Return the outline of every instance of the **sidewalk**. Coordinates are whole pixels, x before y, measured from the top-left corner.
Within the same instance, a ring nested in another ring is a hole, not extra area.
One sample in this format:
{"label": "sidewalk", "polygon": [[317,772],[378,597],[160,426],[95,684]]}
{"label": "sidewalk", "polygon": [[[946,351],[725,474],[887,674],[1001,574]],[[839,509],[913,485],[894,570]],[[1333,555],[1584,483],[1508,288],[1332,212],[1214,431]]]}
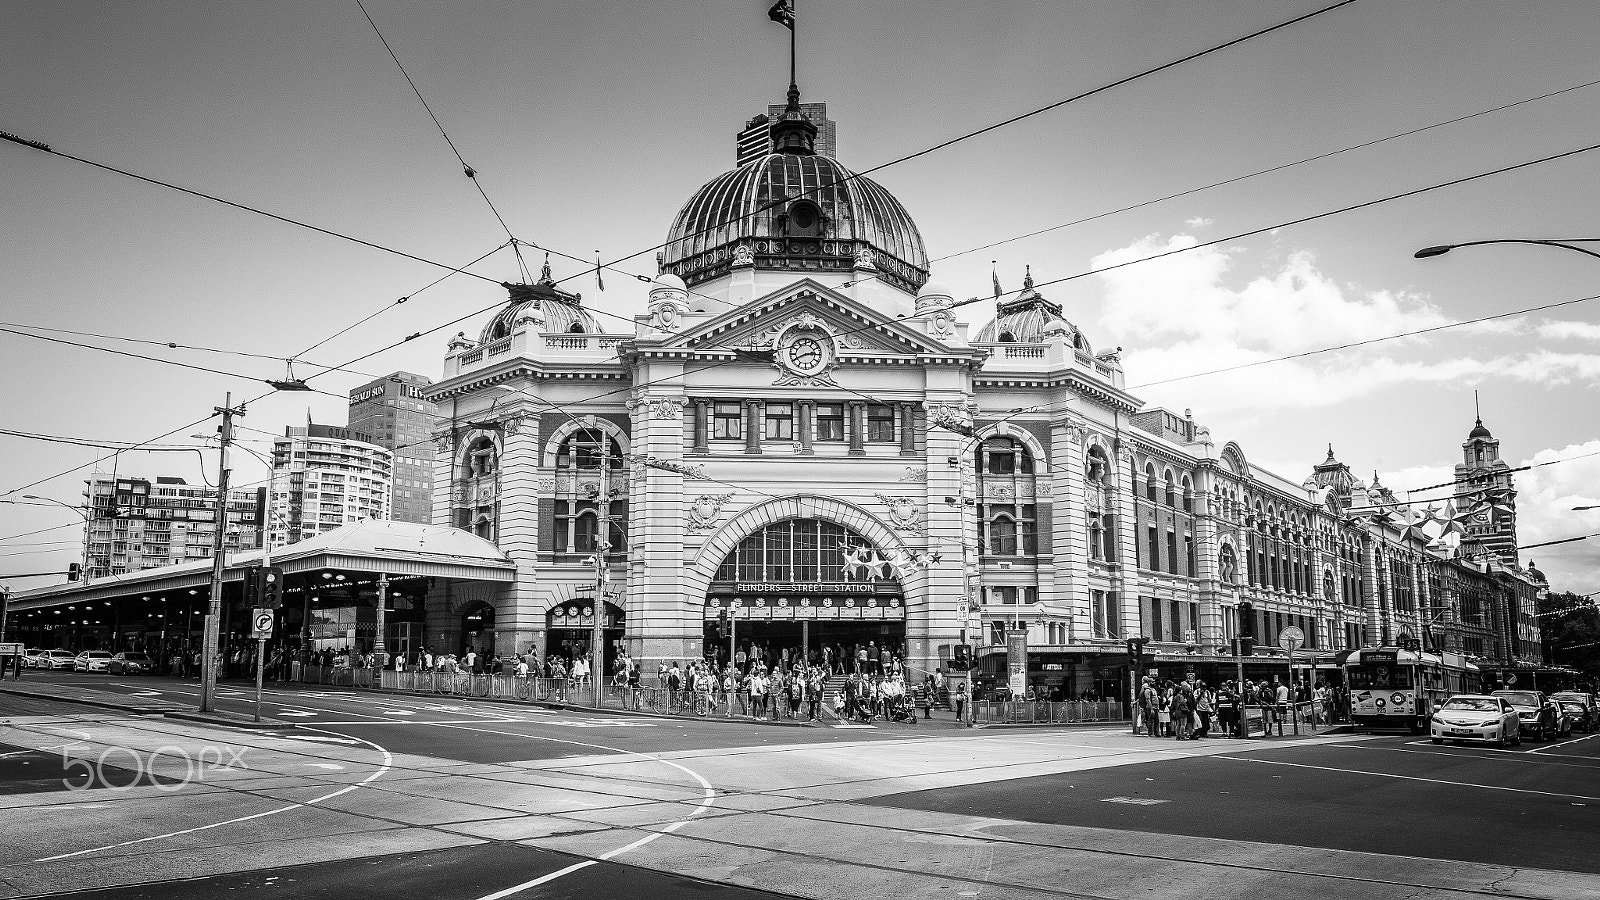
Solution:
{"label": "sidewalk", "polygon": [[99,690],[87,687],[40,682],[7,681],[0,683],[0,693],[97,707],[136,716],[158,715],[163,717],[219,726],[264,729],[285,727],[291,723],[264,717],[258,722],[251,716],[216,710],[209,713],[201,713],[191,706],[171,701]]}

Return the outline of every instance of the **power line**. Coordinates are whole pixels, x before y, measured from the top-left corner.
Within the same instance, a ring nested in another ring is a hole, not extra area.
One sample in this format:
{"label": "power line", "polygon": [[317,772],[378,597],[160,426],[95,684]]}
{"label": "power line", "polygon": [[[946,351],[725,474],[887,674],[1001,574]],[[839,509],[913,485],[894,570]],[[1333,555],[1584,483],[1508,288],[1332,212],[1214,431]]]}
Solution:
{"label": "power line", "polygon": [[[935,152],[1080,100],[1088,98],[1142,78],[1153,75],[1352,4],[1357,0],[1342,0],[1331,5],[1145,70],[947,140],[858,172],[854,172],[791,196],[780,197],[752,212],[739,215],[681,236],[674,240],[683,240],[720,229],[783,203],[825,190]],[[649,247],[613,261],[619,262],[670,246],[671,241]]]}
{"label": "power line", "polygon": [[[0,435],[100,449],[127,450],[135,446],[130,442],[111,442],[44,434],[4,428],[0,428]],[[160,447],[145,445],[138,448],[143,452],[185,452],[201,449],[192,445],[184,446],[166,446]]]}
{"label": "power line", "polygon": [[[116,341],[172,349],[202,352],[278,362],[285,362],[285,357],[266,354],[148,339],[59,328],[23,323],[0,322],[0,327],[22,328],[31,330]],[[300,362],[320,368],[340,371],[366,378],[373,378],[377,376],[353,370],[323,365],[296,355],[287,361]]]}
{"label": "power line", "polygon": [[381,251],[461,274],[466,274],[486,281],[500,283],[494,279],[396,249],[227,199],[158,179],[56,150],[45,144],[0,131],[0,139],[32,148],[51,155],[218,203]]}
{"label": "power line", "polygon": [[425,98],[407,70],[361,0],[356,0],[357,5],[423,107],[462,166],[464,174],[473,184],[509,238],[515,241],[515,236],[479,182],[475,168],[468,164]]}
{"label": "power line", "polygon": [[[936,263],[1082,224],[1254,178],[1287,170],[1295,167],[1429,131],[1600,84],[1599,79],[1572,86],[1383,137],[1350,145],[1197,187],[1191,188],[1019,235],[1002,239],[930,260],[930,263]],[[876,274],[869,274],[851,283],[881,278]]]}
{"label": "power line", "polygon": [[[104,347],[31,333],[8,328],[0,328],[0,333],[7,333],[36,340],[67,345],[96,351],[214,374],[260,382],[269,380],[202,366]],[[311,388],[306,389],[343,399],[342,395]]]}

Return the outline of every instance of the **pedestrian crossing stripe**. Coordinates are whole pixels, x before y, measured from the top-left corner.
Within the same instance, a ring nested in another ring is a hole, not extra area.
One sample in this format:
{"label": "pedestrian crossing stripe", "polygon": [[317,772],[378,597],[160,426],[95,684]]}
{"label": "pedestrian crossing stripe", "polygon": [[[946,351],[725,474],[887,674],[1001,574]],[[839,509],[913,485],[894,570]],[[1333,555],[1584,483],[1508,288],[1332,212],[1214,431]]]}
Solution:
{"label": "pedestrian crossing stripe", "polygon": [[1136,805],[1156,805],[1169,802],[1169,800],[1148,798],[1138,798],[1120,796],[1109,798],[1103,798],[1100,802],[1106,802]]}

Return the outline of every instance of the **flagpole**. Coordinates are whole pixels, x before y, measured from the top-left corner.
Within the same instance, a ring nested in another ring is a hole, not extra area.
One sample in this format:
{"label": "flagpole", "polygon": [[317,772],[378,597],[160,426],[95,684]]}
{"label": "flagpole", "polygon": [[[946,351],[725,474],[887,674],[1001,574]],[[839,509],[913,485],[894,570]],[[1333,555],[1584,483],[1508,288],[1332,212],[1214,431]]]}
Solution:
{"label": "flagpole", "polygon": [[790,8],[791,12],[791,21],[790,25],[791,37],[791,85],[797,85],[796,70],[796,41],[798,17],[796,7],[798,0],[791,0]]}

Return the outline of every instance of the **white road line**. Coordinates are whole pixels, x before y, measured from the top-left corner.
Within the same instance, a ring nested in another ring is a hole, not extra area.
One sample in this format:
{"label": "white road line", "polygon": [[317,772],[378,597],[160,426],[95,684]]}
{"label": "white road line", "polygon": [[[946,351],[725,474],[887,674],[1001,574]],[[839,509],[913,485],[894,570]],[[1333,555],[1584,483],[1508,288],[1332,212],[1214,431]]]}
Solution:
{"label": "white road line", "polygon": [[1552,744],[1547,744],[1539,748],[1528,751],[1530,753],[1538,753],[1558,747],[1587,740],[1597,736],[1597,734],[1592,733],[1579,738],[1571,738],[1560,743]]}
{"label": "white road line", "polygon": [[1600,797],[1471,783],[1379,772],[1366,771],[1256,758],[1219,755],[1210,758],[1283,766],[1348,774],[1357,774],[1377,777],[1506,792],[1520,793],[1589,801],[1600,801]]}
{"label": "white road line", "polygon": [[[387,749],[373,742],[358,738],[352,738],[379,751],[383,756],[383,762],[379,769],[357,783],[315,798],[254,814],[166,833],[67,853],[35,860],[36,863],[51,862],[165,839],[267,817],[291,810],[314,805],[366,786],[386,773],[392,765],[393,757]],[[302,726],[308,730],[321,730]]]}
{"label": "white road line", "polygon": [[669,833],[675,832],[691,819],[710,809],[715,799],[715,789],[702,775],[676,762],[647,753],[585,742],[494,730],[471,726],[436,723],[418,723],[423,724],[439,724],[443,727],[605,750],[656,762],[676,769],[690,776],[703,788],[703,798],[688,815],[668,825],[661,831],[648,834],[635,841],[602,854],[595,860],[576,864],[522,884],[510,887],[483,897],[477,900],[499,900],[595,864],[599,861],[605,861],[649,843]]}

